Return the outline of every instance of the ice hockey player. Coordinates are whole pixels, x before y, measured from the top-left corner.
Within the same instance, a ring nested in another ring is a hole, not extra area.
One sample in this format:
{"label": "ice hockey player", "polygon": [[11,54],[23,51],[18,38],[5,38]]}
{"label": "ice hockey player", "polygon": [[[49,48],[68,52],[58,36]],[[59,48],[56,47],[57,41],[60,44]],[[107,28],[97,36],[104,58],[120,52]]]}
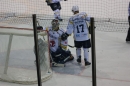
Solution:
{"label": "ice hockey player", "polygon": [[68,39],[67,38],[68,36],[73,33],[74,35],[74,43],[76,48],[77,60],[78,63],[81,63],[81,49],[83,46],[84,54],[84,58],[85,66],[92,64],[88,61],[89,55],[89,49],[91,46],[89,35],[88,26],[86,22],[86,21],[90,23],[90,17],[85,13],[87,12],[80,12],[79,14],[79,8],[78,6],[74,6],[72,7],[72,11],[74,15],[75,16],[72,16],[69,20],[67,28],[67,32],[66,33],[62,35],[62,40]]}
{"label": "ice hockey player", "polygon": [[[65,62],[70,61],[74,59],[74,58],[70,51],[67,49],[68,42],[67,38],[66,40],[61,40],[61,36],[64,32],[65,34],[65,31],[63,29],[59,28],[59,20],[57,19],[53,19],[51,23],[53,25],[50,27],[43,28],[43,30],[47,30],[49,35],[50,49],[50,51],[53,61],[57,63],[62,64],[67,63]],[[39,29],[43,27],[41,27],[41,26],[37,28]]]}
{"label": "ice hockey player", "polygon": [[[51,7],[52,11],[54,11],[54,17],[55,19],[59,19],[59,21],[62,21],[63,20],[60,15],[61,6],[60,1],[62,0],[46,0],[47,4],[47,5]],[[63,0],[66,1],[68,0]]]}

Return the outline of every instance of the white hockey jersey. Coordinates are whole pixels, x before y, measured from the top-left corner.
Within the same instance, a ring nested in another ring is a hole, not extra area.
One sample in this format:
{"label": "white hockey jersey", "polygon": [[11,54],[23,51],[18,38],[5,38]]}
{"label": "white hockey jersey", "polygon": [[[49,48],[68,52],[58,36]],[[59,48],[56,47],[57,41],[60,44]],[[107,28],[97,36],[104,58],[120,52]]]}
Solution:
{"label": "white hockey jersey", "polygon": [[89,18],[85,12],[81,12],[81,13],[76,14],[70,18],[68,24],[67,28],[67,32],[68,34],[72,34],[73,31],[74,35],[74,40],[77,41],[82,41],[90,39],[89,38],[89,36],[87,35],[89,35],[87,22],[90,22],[90,16]]}
{"label": "white hockey jersey", "polygon": [[68,46],[66,45],[68,45],[68,40],[62,41],[63,40],[59,40],[61,39],[61,35],[65,32],[63,29],[60,29],[57,31],[52,30],[52,27],[47,27],[49,28],[44,28],[44,30],[48,30],[49,37],[50,49],[51,51],[55,52],[61,44],[64,45]]}

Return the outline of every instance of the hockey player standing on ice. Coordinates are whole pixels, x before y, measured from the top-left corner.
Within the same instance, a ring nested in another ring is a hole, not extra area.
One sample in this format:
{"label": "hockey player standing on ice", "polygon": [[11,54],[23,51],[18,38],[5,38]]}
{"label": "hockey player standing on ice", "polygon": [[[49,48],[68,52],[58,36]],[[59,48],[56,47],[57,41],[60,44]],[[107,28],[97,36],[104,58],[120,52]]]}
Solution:
{"label": "hockey player standing on ice", "polygon": [[[59,63],[64,64],[65,62],[73,60],[74,58],[69,50],[67,49],[68,41],[67,39],[63,41],[62,39],[61,41],[61,36],[64,32],[65,34],[65,31],[63,29],[59,28],[59,20],[57,19],[53,19],[51,23],[53,25],[50,27],[43,28],[43,29],[43,30],[47,30],[49,35],[50,48],[50,52],[53,59],[56,63]],[[37,28],[42,28],[41,25],[40,27]]]}
{"label": "hockey player standing on ice", "polygon": [[126,39],[126,42],[130,41],[130,3],[129,1],[128,13],[129,14],[128,17],[129,26]]}
{"label": "hockey player standing on ice", "polygon": [[[59,21],[62,21],[62,17],[61,19],[60,14],[61,6],[60,1],[62,0],[46,0],[48,7],[49,5],[54,12],[54,17],[55,19],[59,19]],[[63,0],[66,1],[68,0]]]}
{"label": "hockey player standing on ice", "polygon": [[74,16],[72,16],[69,20],[67,28],[67,32],[66,33],[62,35],[62,40],[65,40],[69,35],[73,33],[74,35],[74,43],[76,48],[77,60],[78,63],[81,63],[81,49],[83,46],[84,54],[84,58],[85,66],[92,64],[88,61],[89,55],[89,49],[91,46],[89,35],[88,26],[86,22],[86,21],[90,22],[90,16],[89,18],[85,12],[83,12],[79,13],[79,7],[77,6],[73,6],[72,9],[73,14],[74,12]]}

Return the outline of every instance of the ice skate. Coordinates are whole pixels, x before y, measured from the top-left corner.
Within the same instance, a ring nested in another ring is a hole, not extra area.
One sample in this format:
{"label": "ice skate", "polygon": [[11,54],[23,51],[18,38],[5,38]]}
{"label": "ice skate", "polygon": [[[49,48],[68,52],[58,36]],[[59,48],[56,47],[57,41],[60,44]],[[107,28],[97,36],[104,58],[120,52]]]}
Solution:
{"label": "ice skate", "polygon": [[85,66],[90,65],[92,64],[89,62],[85,59],[84,58]]}
{"label": "ice skate", "polygon": [[77,60],[78,63],[81,63],[81,56],[79,56]]}

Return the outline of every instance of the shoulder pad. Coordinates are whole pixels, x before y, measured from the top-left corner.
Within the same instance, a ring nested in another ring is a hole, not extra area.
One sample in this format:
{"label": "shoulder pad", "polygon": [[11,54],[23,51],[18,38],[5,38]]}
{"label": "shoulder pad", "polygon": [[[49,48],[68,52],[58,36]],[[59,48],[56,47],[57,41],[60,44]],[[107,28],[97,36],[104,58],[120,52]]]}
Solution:
{"label": "shoulder pad", "polygon": [[73,18],[72,16],[69,20],[69,23],[72,24],[73,24]]}

